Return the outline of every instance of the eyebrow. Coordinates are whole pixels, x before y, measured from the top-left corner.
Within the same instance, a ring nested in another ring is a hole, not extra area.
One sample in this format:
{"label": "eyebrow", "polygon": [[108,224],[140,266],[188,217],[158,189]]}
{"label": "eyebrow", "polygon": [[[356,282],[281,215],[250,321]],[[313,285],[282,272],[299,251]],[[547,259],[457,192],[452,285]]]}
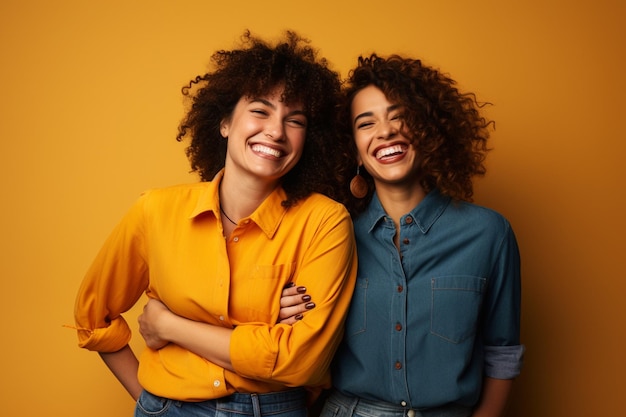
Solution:
{"label": "eyebrow", "polygon": [[[366,112],[364,112],[356,116],[353,121],[353,126],[360,118],[370,117],[374,115],[374,113],[370,111]],[[390,113],[399,108],[402,107],[400,104],[396,104],[389,106],[386,110],[387,114]]]}
{"label": "eyebrow", "polygon": [[[263,98],[252,98],[254,99],[250,99],[250,103],[258,102],[267,106],[273,109],[276,109],[276,106],[271,102],[270,101]],[[302,115],[306,117],[306,113],[302,110],[293,110],[288,114],[289,116],[298,115]]]}
{"label": "eyebrow", "polygon": [[261,98],[251,98],[249,103],[253,103],[258,102],[263,104],[267,106],[272,108],[276,108],[276,106],[268,100]]}

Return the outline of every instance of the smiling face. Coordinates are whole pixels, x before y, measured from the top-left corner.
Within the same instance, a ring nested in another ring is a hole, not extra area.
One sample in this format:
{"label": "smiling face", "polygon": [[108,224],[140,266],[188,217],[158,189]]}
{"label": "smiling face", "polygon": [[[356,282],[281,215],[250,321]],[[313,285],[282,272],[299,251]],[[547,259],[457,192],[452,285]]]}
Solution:
{"label": "smiling face", "polygon": [[358,152],[359,161],[373,178],[377,188],[388,186],[405,186],[414,187],[417,183],[418,172],[417,165],[419,156],[404,131],[403,115],[404,109],[400,106],[390,102],[382,91],[376,87],[371,85],[362,89],[354,96],[351,106],[351,118],[353,134]]}
{"label": "smiling face", "polygon": [[229,176],[235,173],[234,178],[241,180],[246,177],[255,181],[261,181],[272,187],[297,164],[302,154],[306,135],[307,119],[303,111],[303,106],[299,103],[287,105],[281,100],[282,89],[278,88],[267,95],[260,97],[242,97],[238,102],[229,119],[223,121],[221,125],[221,135],[228,138],[228,145],[225,166]]}

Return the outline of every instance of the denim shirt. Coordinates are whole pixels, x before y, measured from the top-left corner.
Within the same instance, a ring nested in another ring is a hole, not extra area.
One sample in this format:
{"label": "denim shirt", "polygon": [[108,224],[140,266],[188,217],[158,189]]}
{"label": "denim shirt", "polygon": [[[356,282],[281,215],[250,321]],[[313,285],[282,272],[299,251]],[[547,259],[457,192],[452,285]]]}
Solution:
{"label": "denim shirt", "polygon": [[495,211],[465,202],[456,202],[434,190],[416,207],[400,220],[399,252],[394,243],[395,227],[375,194],[367,210],[354,221],[359,261],[357,282],[346,324],[344,340],[334,362],[333,385],[343,393],[375,401],[382,401],[416,409],[435,407],[451,403],[473,407],[478,401],[484,376],[502,379],[513,379],[520,371],[524,349],[520,342],[520,260],[515,236],[508,221]]}

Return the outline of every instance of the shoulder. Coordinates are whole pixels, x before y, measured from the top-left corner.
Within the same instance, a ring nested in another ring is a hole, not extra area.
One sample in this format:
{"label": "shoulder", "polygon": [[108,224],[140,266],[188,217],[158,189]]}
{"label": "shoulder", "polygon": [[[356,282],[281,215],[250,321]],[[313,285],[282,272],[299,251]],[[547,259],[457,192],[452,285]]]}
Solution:
{"label": "shoulder", "polygon": [[159,188],[154,188],[148,189],[142,192],[139,198],[141,200],[157,203],[160,202],[172,202],[182,200],[187,201],[191,198],[200,196],[207,190],[210,185],[210,182],[200,182],[198,183],[182,184]]}
{"label": "shoulder", "polygon": [[507,218],[497,211],[491,208],[472,203],[461,201],[451,201],[446,210],[445,215],[451,217],[468,228],[474,229],[479,232],[486,233],[490,232],[496,235],[506,234],[511,232],[511,226]]}
{"label": "shoulder", "polygon": [[308,196],[297,203],[294,207],[296,210],[309,211],[315,211],[326,210],[332,212],[343,213],[347,213],[346,208],[340,203],[324,195],[317,193],[313,193]]}
{"label": "shoulder", "polygon": [[139,208],[147,214],[167,213],[171,215],[179,213],[184,213],[188,215],[196,208],[199,203],[208,197],[210,190],[211,182],[200,182],[196,183],[175,185],[161,188],[154,188],[143,191],[137,200],[136,207]]}
{"label": "shoulder", "polygon": [[350,221],[350,228],[351,224],[350,216],[344,205],[324,195],[317,193],[312,193],[311,195],[301,200],[287,211],[292,213],[291,214],[300,218],[314,219],[321,222],[328,221],[338,222],[347,220]]}
{"label": "shoulder", "polygon": [[451,201],[449,207],[455,210],[464,215],[498,222],[507,222],[507,220],[502,214],[495,210],[488,207],[483,206],[473,203],[462,201],[459,202]]}

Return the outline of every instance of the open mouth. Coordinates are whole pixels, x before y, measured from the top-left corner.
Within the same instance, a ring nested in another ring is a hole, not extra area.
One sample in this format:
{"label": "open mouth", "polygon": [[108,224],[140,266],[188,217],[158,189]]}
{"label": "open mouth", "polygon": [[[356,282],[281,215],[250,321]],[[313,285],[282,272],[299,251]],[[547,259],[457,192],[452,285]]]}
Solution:
{"label": "open mouth", "polygon": [[407,151],[408,145],[398,144],[392,146],[386,147],[378,150],[375,154],[376,159],[383,160],[390,159],[403,154]]}
{"label": "open mouth", "polygon": [[282,156],[282,152],[279,150],[260,144],[255,144],[251,146],[252,151],[277,158],[279,158]]}

